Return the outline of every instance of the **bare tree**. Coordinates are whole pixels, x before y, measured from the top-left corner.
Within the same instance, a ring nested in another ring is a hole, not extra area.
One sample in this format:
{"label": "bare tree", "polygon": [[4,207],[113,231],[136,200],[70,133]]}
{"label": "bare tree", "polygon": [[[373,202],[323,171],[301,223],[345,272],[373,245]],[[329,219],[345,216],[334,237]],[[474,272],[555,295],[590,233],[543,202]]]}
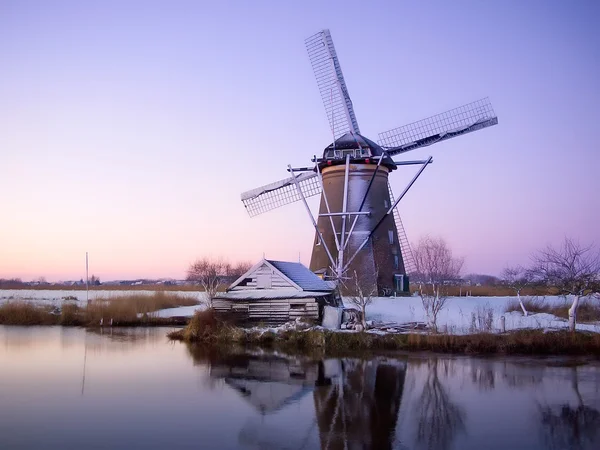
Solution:
{"label": "bare tree", "polygon": [[559,249],[549,246],[533,256],[534,265],[531,272],[536,279],[550,286],[556,287],[561,295],[571,296],[572,303],[569,309],[569,327],[571,331],[575,330],[577,311],[581,298],[600,293],[600,253],[593,245],[583,246],[571,238],[566,238]]}
{"label": "bare tree", "polygon": [[518,301],[525,316],[528,316],[528,312],[525,307],[520,297],[520,293],[523,289],[531,284],[531,275],[529,271],[520,266],[516,266],[512,267],[506,267],[502,274],[502,278],[507,285],[511,288],[514,289],[517,295]]}
{"label": "bare tree", "polygon": [[377,296],[377,271],[370,273],[358,273],[354,271],[353,276],[349,279],[344,281],[344,288],[349,302],[356,306],[360,309],[362,317],[361,317],[363,329],[366,329],[366,307],[372,303],[373,298]]}
{"label": "bare tree", "polygon": [[212,302],[217,293],[220,286],[226,278],[237,278],[247,271],[251,264],[245,262],[232,266],[231,263],[219,258],[216,259],[204,257],[197,260],[188,267],[186,280],[198,282],[203,288],[206,293],[206,302],[209,307],[212,307]]}
{"label": "bare tree", "polygon": [[455,280],[459,277],[464,261],[462,258],[457,258],[453,257],[452,252],[443,238],[434,238],[427,236],[421,239],[413,251],[417,272],[416,281],[420,282],[419,292],[425,312],[432,328],[437,332],[437,320],[439,312],[443,309],[447,302],[448,295],[446,290],[441,288],[445,282]]}
{"label": "bare tree", "polygon": [[235,264],[235,265],[227,263],[226,268],[227,275],[233,278],[238,278],[244,274],[252,267],[252,263],[248,261],[243,261]]}

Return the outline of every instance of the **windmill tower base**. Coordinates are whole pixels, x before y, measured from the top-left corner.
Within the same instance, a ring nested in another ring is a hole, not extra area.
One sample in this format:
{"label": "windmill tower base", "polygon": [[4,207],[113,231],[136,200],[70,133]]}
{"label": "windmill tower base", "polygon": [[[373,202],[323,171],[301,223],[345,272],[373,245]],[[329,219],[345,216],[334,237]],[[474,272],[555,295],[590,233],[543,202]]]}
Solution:
{"label": "windmill tower base", "polygon": [[[335,165],[322,168],[323,186],[317,225],[326,245],[330,250],[334,260],[338,261],[342,241],[346,246],[344,252],[344,261],[348,261],[360,246],[380,219],[385,215],[391,205],[388,187],[389,168],[382,166],[376,171],[376,164],[350,164],[348,174],[348,186],[345,190],[346,174],[346,165]],[[390,295],[399,289],[398,279],[407,279],[396,227],[393,216],[389,214],[384,220],[380,227],[375,231],[367,244],[362,248],[345,273],[345,277],[353,277],[355,270],[359,277],[367,279],[372,278],[376,284],[378,295]],[[327,278],[335,278],[335,271],[324,247],[315,232],[310,270]],[[327,216],[326,214],[344,212],[344,192],[348,193],[346,212],[357,212],[366,196],[361,212],[368,212],[369,215],[355,215],[347,216],[345,226],[343,216]],[[369,183],[377,171],[370,188]],[[356,223],[353,228],[355,217]]]}

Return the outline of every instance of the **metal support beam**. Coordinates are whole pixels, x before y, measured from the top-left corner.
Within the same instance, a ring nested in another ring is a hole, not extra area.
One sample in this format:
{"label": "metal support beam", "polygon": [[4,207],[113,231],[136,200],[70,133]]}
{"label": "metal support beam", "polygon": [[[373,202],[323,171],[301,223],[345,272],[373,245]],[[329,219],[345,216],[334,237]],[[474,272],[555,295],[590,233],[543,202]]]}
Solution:
{"label": "metal support beam", "polygon": [[[320,231],[319,230],[316,222],[311,212],[305,197],[295,176],[294,175],[293,181],[306,209],[307,212],[316,231],[320,241],[328,256],[333,266],[335,266],[335,263],[330,251],[325,242]],[[288,165],[288,169],[291,170],[291,165]]]}
{"label": "metal support beam", "polygon": [[337,275],[340,280],[343,273],[342,269],[344,265],[344,256],[346,224],[347,201],[348,195],[349,172],[350,160],[350,155],[346,155],[346,161],[345,176],[343,198],[342,213],[344,214],[342,217],[342,231],[340,245],[340,249],[338,253],[338,258]]}
{"label": "metal support beam", "polygon": [[[321,190],[326,207],[328,213],[331,213],[326,193],[324,187],[323,183],[322,174],[317,163],[316,165],[316,169]],[[334,218],[330,217],[330,222],[332,229],[335,241],[336,248],[339,253],[340,247],[340,243],[338,239],[333,219]]]}
{"label": "metal support beam", "polygon": [[292,168],[291,171],[289,167],[287,170],[289,172],[309,172],[314,170],[314,168],[312,167],[301,167],[297,168]]}
{"label": "metal support beam", "polygon": [[342,274],[346,271],[359,252],[361,251],[371,238],[374,233],[379,227],[390,213],[392,213],[395,208],[400,201],[405,195],[428,165],[433,161],[433,157],[430,156],[425,162],[400,195],[386,213],[382,217],[377,223],[373,229],[348,261],[342,270]]}
{"label": "metal support beam", "polygon": [[[395,164],[399,166],[408,165],[420,165],[424,164],[426,160],[408,160],[404,161],[394,161]],[[357,159],[368,159],[374,161],[378,161],[384,158],[384,156],[372,156],[368,157],[362,157]],[[317,163],[322,163],[331,160],[326,158],[312,158],[311,161]],[[293,171],[304,171],[313,170],[312,168],[294,168]]]}
{"label": "metal support beam", "polygon": [[345,213],[327,213],[319,214],[319,216],[343,216],[362,215],[369,215],[372,213],[368,212],[347,212]]}
{"label": "metal support beam", "polygon": [[410,160],[408,161],[394,161],[394,162],[397,166],[410,165],[421,165],[425,163],[427,161],[425,160]]}

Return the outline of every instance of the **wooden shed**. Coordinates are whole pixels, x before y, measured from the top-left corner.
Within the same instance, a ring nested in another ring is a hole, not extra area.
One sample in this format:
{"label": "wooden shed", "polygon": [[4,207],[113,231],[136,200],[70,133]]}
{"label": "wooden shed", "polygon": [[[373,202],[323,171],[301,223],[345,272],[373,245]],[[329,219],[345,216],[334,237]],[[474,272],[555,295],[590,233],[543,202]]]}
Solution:
{"label": "wooden shed", "polygon": [[336,297],[333,284],[323,280],[313,273],[306,267],[300,263],[277,261],[263,259],[230,285],[226,291],[217,295],[213,301],[213,307],[217,313],[230,315],[243,322],[256,323],[280,324],[299,318],[321,320],[324,305],[336,305],[340,304],[340,299]]}

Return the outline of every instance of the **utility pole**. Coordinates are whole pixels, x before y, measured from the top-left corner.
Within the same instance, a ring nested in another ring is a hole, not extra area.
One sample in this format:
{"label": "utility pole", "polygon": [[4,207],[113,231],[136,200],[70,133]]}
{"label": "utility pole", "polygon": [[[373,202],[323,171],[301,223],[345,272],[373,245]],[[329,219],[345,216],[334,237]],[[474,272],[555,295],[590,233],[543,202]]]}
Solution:
{"label": "utility pole", "polygon": [[88,252],[86,252],[86,306],[90,305],[89,304],[89,286],[88,267]]}

